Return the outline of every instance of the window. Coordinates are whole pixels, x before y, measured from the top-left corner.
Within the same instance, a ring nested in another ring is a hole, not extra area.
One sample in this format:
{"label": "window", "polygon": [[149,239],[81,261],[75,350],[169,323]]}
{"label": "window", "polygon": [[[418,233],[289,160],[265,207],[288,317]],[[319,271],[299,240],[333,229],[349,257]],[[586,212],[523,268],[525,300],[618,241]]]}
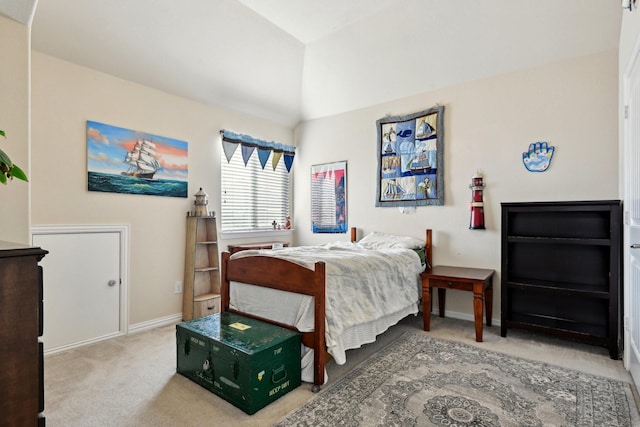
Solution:
{"label": "window", "polygon": [[[280,227],[284,228],[285,222],[291,211],[291,178],[288,172],[283,158],[279,161],[274,171],[270,161],[263,170],[256,149],[245,166],[242,155],[238,154],[232,156],[229,162],[225,156],[221,156],[221,232],[244,232],[274,230],[274,220]],[[270,157],[274,155],[272,151]]]}

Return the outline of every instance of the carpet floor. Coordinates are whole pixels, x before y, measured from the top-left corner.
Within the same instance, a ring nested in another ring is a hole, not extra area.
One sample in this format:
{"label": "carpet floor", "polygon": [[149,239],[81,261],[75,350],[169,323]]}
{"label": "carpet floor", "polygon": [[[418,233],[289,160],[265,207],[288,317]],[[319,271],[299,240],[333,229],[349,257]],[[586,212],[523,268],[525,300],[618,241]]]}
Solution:
{"label": "carpet floor", "polygon": [[[311,392],[311,385],[305,383],[271,404],[250,416],[176,372],[176,343],[175,326],[167,326],[101,342],[96,344],[45,357],[45,413],[48,426],[81,427],[104,426],[271,426],[318,395]],[[475,348],[498,352],[629,383],[631,379],[621,360],[611,360],[605,348],[583,345],[522,331],[510,330],[507,338],[500,337],[498,327],[486,327],[484,333],[484,342],[476,344],[473,322],[432,316],[431,332],[422,331],[422,317],[410,316],[380,336],[376,342],[347,352],[347,364],[339,366],[332,362],[328,364],[329,383],[322,389],[327,391],[372,355],[378,354],[392,342],[408,331],[424,337],[450,340]]]}

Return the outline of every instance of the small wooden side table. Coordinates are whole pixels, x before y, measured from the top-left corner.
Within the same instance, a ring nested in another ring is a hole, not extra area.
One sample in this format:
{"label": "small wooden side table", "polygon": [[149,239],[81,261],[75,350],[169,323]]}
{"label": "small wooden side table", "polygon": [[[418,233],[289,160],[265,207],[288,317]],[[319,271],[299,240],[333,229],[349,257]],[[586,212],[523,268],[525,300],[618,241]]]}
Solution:
{"label": "small wooden side table", "polygon": [[483,342],[483,306],[486,313],[486,320],[487,326],[491,326],[493,295],[493,280],[494,270],[448,266],[435,266],[421,274],[422,282],[422,294],[424,331],[430,331],[430,316],[432,304],[431,297],[431,288],[438,288],[439,310],[439,316],[444,318],[445,308],[446,289],[453,289],[473,292],[473,300],[476,342]]}

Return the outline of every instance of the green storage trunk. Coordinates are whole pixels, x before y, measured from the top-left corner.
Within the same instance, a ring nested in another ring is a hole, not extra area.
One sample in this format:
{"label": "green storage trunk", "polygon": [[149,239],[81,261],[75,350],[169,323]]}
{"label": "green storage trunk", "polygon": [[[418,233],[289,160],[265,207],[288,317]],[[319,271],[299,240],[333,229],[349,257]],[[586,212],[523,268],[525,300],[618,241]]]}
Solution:
{"label": "green storage trunk", "polygon": [[181,323],[176,326],[177,346],[177,372],[192,380],[238,407],[248,414],[252,414],[301,384],[300,357],[300,334],[287,329],[231,313],[224,312]]}

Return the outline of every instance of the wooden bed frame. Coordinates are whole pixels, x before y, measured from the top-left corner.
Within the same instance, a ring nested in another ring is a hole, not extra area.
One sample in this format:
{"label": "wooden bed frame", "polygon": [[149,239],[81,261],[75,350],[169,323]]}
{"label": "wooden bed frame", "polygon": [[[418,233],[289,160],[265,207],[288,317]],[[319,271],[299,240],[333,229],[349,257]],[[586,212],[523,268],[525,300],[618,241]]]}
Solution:
{"label": "wooden bed frame", "polygon": [[[223,252],[221,259],[221,311],[229,311],[297,331],[295,326],[278,322],[248,313],[229,308],[230,301],[229,286],[232,281],[241,282],[274,289],[309,295],[314,298],[314,330],[310,332],[302,332],[302,341],[305,346],[314,349],[314,384],[312,390],[316,393],[324,382],[324,375],[325,367],[328,357],[325,340],[325,262],[316,262],[314,270],[309,269],[298,264],[278,258],[263,256],[256,256],[246,257],[230,260],[230,252]],[[426,229],[425,249],[428,266],[432,266],[432,230]],[[356,241],[356,228],[351,228],[351,242]]]}

